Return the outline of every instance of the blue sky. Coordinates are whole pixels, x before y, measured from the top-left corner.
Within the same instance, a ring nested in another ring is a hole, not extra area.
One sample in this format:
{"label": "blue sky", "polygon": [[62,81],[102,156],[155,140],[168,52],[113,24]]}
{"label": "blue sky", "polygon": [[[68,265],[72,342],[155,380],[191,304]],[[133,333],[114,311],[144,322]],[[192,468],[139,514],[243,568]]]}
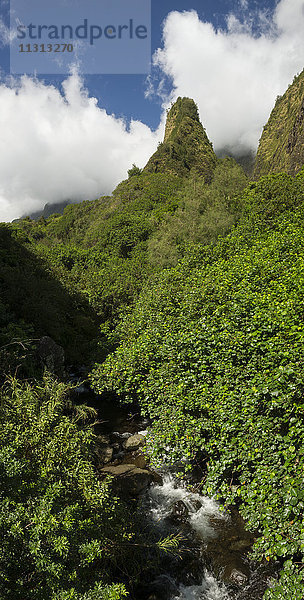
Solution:
{"label": "blue sky", "polygon": [[[128,119],[137,119],[145,123],[154,129],[158,128],[161,111],[161,98],[154,97],[149,99],[145,97],[147,86],[146,75],[94,75],[84,77],[85,84],[90,93],[98,99],[100,105],[110,113],[114,113],[118,116],[123,116]],[[232,12],[243,18],[247,15],[258,10],[272,11],[276,4],[276,0],[249,0],[244,8],[239,0],[152,0],[152,58],[154,51],[162,45],[162,33],[164,20],[171,11],[184,11],[195,10],[202,21],[210,22],[217,28],[225,29],[227,25],[227,16]],[[4,72],[8,72],[8,50],[3,48],[0,52],[0,63]],[[59,76],[44,76],[40,78],[59,87],[65,77]],[[5,12],[2,4],[2,16],[7,23],[7,2]],[[167,81],[169,91],[171,82]]]}
{"label": "blue sky", "polygon": [[[143,167],[163,137],[167,107],[179,96],[189,96],[197,103],[201,120],[216,152],[224,151],[233,155],[256,151],[260,135],[274,105],[277,95],[283,94],[296,75],[304,69],[304,0],[265,0],[261,2],[250,0],[165,0],[161,2],[152,0],[152,50],[153,62],[151,76],[129,75],[87,76],[75,71],[68,76],[28,77],[7,77],[7,48],[0,49],[1,78],[0,85],[0,220],[10,220],[41,208],[47,203],[54,203],[69,199],[76,202],[111,193],[133,164]],[[0,20],[0,40],[7,33]]]}
{"label": "blue sky", "polygon": [[[161,111],[161,100],[154,97],[154,101],[145,99],[146,81],[146,76],[115,76],[101,77],[95,76],[88,79],[88,85],[94,95],[102,99],[103,105],[111,112],[139,119],[155,129],[158,125]],[[186,11],[194,9],[202,20],[213,23],[215,27],[225,28],[227,14],[233,10],[240,11],[240,5],[239,1],[229,0],[152,0],[152,55],[162,44],[162,28],[164,19],[172,11]],[[263,2],[249,1],[247,10],[256,10],[257,6],[272,10],[275,4],[274,0],[261,1]]]}

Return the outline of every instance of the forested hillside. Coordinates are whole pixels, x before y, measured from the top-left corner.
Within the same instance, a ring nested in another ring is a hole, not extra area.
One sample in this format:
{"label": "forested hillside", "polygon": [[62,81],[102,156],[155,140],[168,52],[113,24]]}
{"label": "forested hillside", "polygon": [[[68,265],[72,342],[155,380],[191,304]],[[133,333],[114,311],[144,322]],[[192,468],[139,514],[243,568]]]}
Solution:
{"label": "forested hillside", "polygon": [[[286,560],[281,589],[290,599],[302,597],[302,573],[291,561],[301,565],[304,547],[303,526],[304,496],[302,486],[304,464],[303,449],[304,436],[303,413],[303,325],[304,257],[303,252],[304,180],[302,174],[294,180],[286,175],[270,176],[250,185],[242,196],[243,216],[231,233],[213,248],[195,244],[179,264],[150,280],[143,290],[133,310],[120,327],[122,342],[120,348],[92,373],[92,381],[97,391],[108,389],[120,394],[124,402],[136,397],[145,413],[151,415],[153,424],[150,436],[150,450],[157,464],[188,459],[188,468],[197,463],[202,466],[204,492],[225,498],[226,503],[237,502],[249,526],[261,533],[255,548],[256,556],[268,559],[281,556]],[[282,598],[279,591],[268,597]],[[296,595],[296,585],[301,591]]]}
{"label": "forested hillside", "polygon": [[[46,333],[65,348],[70,362],[90,363],[99,358],[103,358],[116,342],[114,330],[122,312],[130,305],[141,289],[143,282],[154,272],[177,261],[184,254],[187,243],[198,240],[213,244],[219,235],[225,234],[241,213],[236,197],[248,182],[241,167],[232,159],[217,160],[197,115],[197,109],[193,101],[185,99],[176,103],[184,112],[176,114],[178,131],[185,122],[189,128],[194,121],[194,134],[203,137],[194,149],[189,141],[194,163],[204,162],[206,151],[212,154],[211,182],[205,184],[205,178],[194,168],[183,177],[171,171],[171,165],[163,166],[162,172],[150,173],[148,168],[141,171],[136,167],[130,169],[128,179],[117,186],[112,196],[66,206],[63,215],[53,215],[47,219],[41,218],[37,221],[27,218],[12,226],[3,226],[4,254],[11,257],[13,252],[4,248],[11,238],[20,255],[14,264],[5,267],[2,277],[4,286],[4,300],[17,318],[22,319],[34,330],[35,336]],[[28,260],[37,263],[31,273],[37,273],[38,265],[47,272],[47,283],[40,281],[45,275],[28,275]],[[184,165],[180,140],[181,155],[176,158],[175,164]],[[196,118],[191,120],[188,115],[189,105]],[[51,286],[59,288],[55,291],[55,308]],[[17,293],[16,286],[22,286],[21,296]],[[74,324],[67,330],[69,321]],[[31,280],[38,277],[38,283]],[[174,120],[171,115],[171,127]]]}
{"label": "forested hillside", "polygon": [[[176,544],[176,540],[150,541],[142,531],[134,506],[117,499],[110,480],[98,471],[93,408],[74,405],[70,387],[59,374],[43,374],[37,359],[36,348],[42,336],[48,336],[64,349],[67,363],[86,367],[94,392],[137,405],[151,420],[146,449],[154,465],[177,464],[182,478],[195,467],[200,474],[200,491],[239,509],[256,540],[252,553],[258,562],[280,562],[281,581],[272,581],[265,599],[302,600],[304,591],[303,394],[304,224],[304,170],[300,152],[296,168],[263,159],[263,177],[251,182],[233,158],[218,159],[199,120],[195,102],[181,97],[169,111],[165,139],[143,170],[133,166],[127,180],[118,185],[111,196],[66,207],[64,213],[35,221],[29,218],[0,227],[1,334],[1,365],[2,371],[0,472],[1,476],[0,520],[3,535],[0,550],[0,598],[28,600],[106,600],[133,599],[134,586],[145,573],[145,548],[149,548],[150,558],[156,565],[162,550]],[[302,121],[293,122],[293,136],[301,146]],[[299,78],[285,97],[298,97]],[[285,132],[276,138],[283,153],[285,146]],[[264,155],[263,134],[257,165]],[[294,104],[287,110],[286,114],[293,119]]]}

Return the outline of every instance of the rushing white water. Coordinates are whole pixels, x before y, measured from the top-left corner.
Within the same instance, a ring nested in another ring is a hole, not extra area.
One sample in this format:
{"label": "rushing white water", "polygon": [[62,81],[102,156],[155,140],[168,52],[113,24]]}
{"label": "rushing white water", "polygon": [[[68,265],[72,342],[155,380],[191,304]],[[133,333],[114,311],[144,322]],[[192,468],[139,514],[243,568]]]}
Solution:
{"label": "rushing white water", "polygon": [[172,600],[229,600],[229,596],[227,591],[224,585],[220,585],[212,575],[206,571],[205,571],[203,580],[200,586],[180,586],[180,594]]}
{"label": "rushing white water", "polygon": [[227,517],[220,509],[218,504],[212,499],[189,491],[179,483],[178,485],[171,474],[163,476],[163,485],[156,485],[151,487],[149,491],[150,505],[150,509],[153,520],[159,523],[169,516],[175,503],[182,500],[188,511],[189,517],[189,522],[194,531],[200,536],[202,540],[206,540],[217,535],[210,522],[210,517],[214,517],[225,520]]}
{"label": "rushing white water", "polygon": [[[166,518],[171,515],[176,503],[182,501],[188,512],[187,519],[191,527],[196,534],[202,541],[206,541],[217,536],[216,532],[212,526],[210,519],[212,517],[218,520],[226,520],[228,517],[214,500],[189,491],[174,479],[171,474],[163,476],[163,485],[155,485],[150,488],[148,497],[150,513],[154,522],[160,526],[164,523]],[[172,596],[172,600],[229,600],[229,596],[226,588],[223,584],[219,584],[213,576],[205,570],[202,576],[202,581],[200,585],[190,586],[179,585],[179,594]]]}

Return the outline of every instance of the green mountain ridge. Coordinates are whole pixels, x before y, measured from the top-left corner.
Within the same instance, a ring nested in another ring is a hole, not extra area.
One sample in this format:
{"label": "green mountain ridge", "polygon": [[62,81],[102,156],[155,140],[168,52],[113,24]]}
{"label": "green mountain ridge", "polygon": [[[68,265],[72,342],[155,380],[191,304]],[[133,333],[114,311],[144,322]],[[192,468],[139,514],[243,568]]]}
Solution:
{"label": "green mountain ridge", "polygon": [[293,176],[296,175],[304,164],[304,71],[302,71],[294,80],[282,97],[278,97],[269,119],[263,130],[258,149],[254,169],[254,178],[257,179],[262,176],[271,173],[285,172]]}
{"label": "green mountain ridge", "polygon": [[304,74],[300,75],[277,103],[262,136],[254,175],[260,180],[251,182],[233,158],[217,158],[200,121],[194,101],[181,97],[169,110],[164,140],[142,171],[134,166],[110,196],[67,206],[61,215],[0,225],[0,336],[1,393],[0,464],[1,482],[0,599],[18,600],[134,600],[134,585],[151,575],[149,560],[161,564],[163,541],[147,540],[136,520],[136,506],[118,502],[111,481],[105,480],[96,457],[96,437],[89,416],[97,417],[92,407],[72,405],[70,387],[48,373],[43,378],[31,359],[38,338],[47,334],[64,347],[68,360],[87,367],[92,386],[98,395],[101,420],[104,395],[135,405],[152,420],[147,447],[154,466],[165,461],[181,465],[183,478],[194,466],[202,476],[198,490],[221,501],[228,508],[237,507],[254,537],[253,558],[262,568],[269,563],[281,566],[280,578],[271,580],[264,600],[302,600],[304,596],[304,424],[304,327],[304,185],[302,119]]}
{"label": "green mountain ridge", "polygon": [[[57,214],[36,220],[26,218],[13,225],[12,236],[20,229],[20,255],[24,246],[24,273],[28,272],[28,264],[25,259],[30,251],[67,293],[67,300],[71,296],[70,318],[75,318],[75,334],[81,319],[89,337],[88,344],[82,344],[82,353],[78,344],[70,334],[68,341],[63,326],[55,327],[61,322],[60,316],[48,325],[48,317],[40,316],[34,319],[29,306],[35,306],[35,300],[28,289],[24,301],[19,302],[13,280],[20,277],[15,266],[4,270],[3,286],[5,291],[4,299],[15,316],[29,324],[39,336],[41,332],[40,322],[45,323],[45,333],[66,348],[67,354],[78,362],[96,359],[97,343],[102,352],[108,352],[110,335],[120,317],[120,309],[131,304],[139,292],[144,281],[155,271],[175,263],[185,253],[187,244],[199,239],[214,244],[219,235],[225,234],[237,218],[238,210],[233,199],[247,184],[247,177],[233,159],[217,159],[200,122],[196,105],[191,99],[179,99],[169,111],[164,144],[177,144],[179,152],[174,154],[174,169],[164,167],[161,172],[146,169],[130,168],[128,179],[120,183],[110,196],[66,206],[62,215]],[[184,158],[187,153],[192,168],[186,170]],[[80,313],[76,311],[75,298],[84,299],[78,302]],[[98,342],[98,324],[104,332]],[[91,359],[88,358],[88,349],[92,347]],[[188,138],[182,134],[186,126]],[[90,310],[84,313],[86,304]],[[203,173],[198,169],[203,164]]]}

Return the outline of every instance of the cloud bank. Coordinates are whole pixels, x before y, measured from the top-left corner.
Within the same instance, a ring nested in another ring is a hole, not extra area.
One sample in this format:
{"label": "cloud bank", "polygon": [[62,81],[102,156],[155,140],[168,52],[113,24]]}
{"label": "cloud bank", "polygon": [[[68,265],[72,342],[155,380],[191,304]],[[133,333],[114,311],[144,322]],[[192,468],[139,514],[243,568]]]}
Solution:
{"label": "cloud bank", "polygon": [[256,149],[263,125],[267,121],[277,95],[281,95],[292,81],[294,75],[302,71],[304,64],[304,0],[281,0],[272,16],[260,10],[254,14],[248,13],[246,0],[241,0],[238,15],[230,14],[227,18],[227,30],[215,30],[210,23],[202,22],[195,11],[181,13],[171,12],[164,23],[163,48],[158,50],[154,57],[154,63],[164,75],[171,78],[174,88],[172,100],[179,96],[188,96],[193,98],[198,104],[202,121],[216,150],[226,147],[235,152],[239,152]]}
{"label": "cloud bank", "polygon": [[138,121],[132,121],[128,129],[123,120],[107,114],[105,110],[97,106],[97,100],[89,96],[77,74],[71,74],[63,84],[63,93],[54,87],[24,76],[20,82],[12,81],[10,85],[0,85],[0,220],[8,221],[42,208],[46,202],[53,203],[68,199],[75,201],[96,198],[102,194],[110,193],[119,182],[127,176],[127,171],[134,162],[142,168],[154,151],[162,134],[163,123],[158,132],[153,132],[145,125]]}
{"label": "cloud bank", "polygon": [[[94,198],[111,192],[119,181],[125,178],[133,162],[142,168],[156,148],[163,134],[165,111],[156,133],[139,121],[132,121],[128,129],[124,121],[106,113],[82,86],[82,82],[77,74],[71,74],[63,84],[62,92],[52,86],[27,77],[0,84],[0,220],[10,220],[42,208],[45,203],[55,203],[69,198],[75,201]],[[164,24],[163,47],[156,52],[154,62],[160,75],[157,86],[165,108],[179,95],[192,97],[198,104],[202,121],[216,150],[224,148],[240,153],[256,148],[263,126],[267,120],[277,95],[282,94],[295,75],[303,69],[304,45],[304,0],[280,0],[272,16],[262,11],[249,14],[247,0],[240,0],[238,14],[228,14],[226,30],[216,30],[210,23],[202,22],[195,11],[169,14]],[[166,92],[168,77],[172,81],[173,93]]]}

